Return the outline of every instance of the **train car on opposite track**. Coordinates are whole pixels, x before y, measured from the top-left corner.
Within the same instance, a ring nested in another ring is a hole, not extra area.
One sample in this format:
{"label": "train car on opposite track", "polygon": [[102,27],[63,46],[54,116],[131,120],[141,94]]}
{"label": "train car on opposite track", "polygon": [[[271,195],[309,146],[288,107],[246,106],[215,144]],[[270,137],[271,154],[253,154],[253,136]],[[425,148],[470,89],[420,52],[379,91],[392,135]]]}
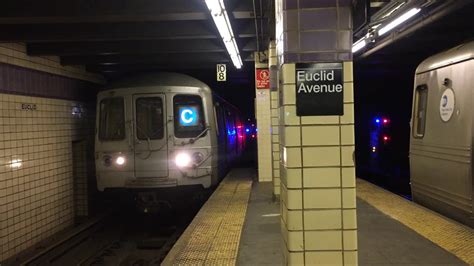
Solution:
{"label": "train car on opposite track", "polygon": [[473,227],[474,223],[473,208],[473,174],[474,100],[474,42],[470,42],[428,58],[419,65],[416,71],[415,79],[412,122],[412,132],[410,142],[410,164],[411,188],[414,201]]}

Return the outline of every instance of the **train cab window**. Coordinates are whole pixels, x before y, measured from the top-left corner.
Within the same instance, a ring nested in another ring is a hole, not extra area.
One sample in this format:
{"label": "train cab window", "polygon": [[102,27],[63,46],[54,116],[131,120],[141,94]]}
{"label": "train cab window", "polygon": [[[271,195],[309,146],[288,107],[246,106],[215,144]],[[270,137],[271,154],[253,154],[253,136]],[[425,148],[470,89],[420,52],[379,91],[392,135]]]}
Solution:
{"label": "train cab window", "polygon": [[123,98],[119,97],[113,98],[108,98],[101,100],[99,108],[100,108],[99,121],[99,139],[107,141],[120,140],[125,139],[125,133],[124,110],[124,102]]}
{"label": "train cab window", "polygon": [[176,95],[173,100],[174,102],[174,123],[175,137],[180,138],[191,138],[196,137],[202,133],[205,128],[204,114],[203,109],[202,100],[200,96],[196,95]]}
{"label": "train cab window", "polygon": [[163,100],[159,97],[147,97],[145,98],[138,98],[136,101],[136,130],[137,138],[141,140],[151,139],[150,140],[162,139],[164,135]]}
{"label": "train cab window", "polygon": [[413,129],[414,131],[413,133],[414,137],[418,138],[422,138],[424,136],[425,132],[427,101],[428,93],[428,89],[426,85],[421,85],[416,88],[415,95],[415,101],[414,112],[416,112],[414,116],[414,125]]}

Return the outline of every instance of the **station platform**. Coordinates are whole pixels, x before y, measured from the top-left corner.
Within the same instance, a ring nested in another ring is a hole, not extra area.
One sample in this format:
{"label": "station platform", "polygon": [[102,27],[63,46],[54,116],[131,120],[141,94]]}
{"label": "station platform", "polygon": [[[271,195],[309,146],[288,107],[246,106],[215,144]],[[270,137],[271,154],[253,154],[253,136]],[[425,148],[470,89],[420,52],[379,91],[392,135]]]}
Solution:
{"label": "station platform", "polygon": [[[221,183],[185,231],[164,260],[162,265],[282,265],[279,202],[274,200],[272,193],[272,183],[257,183],[255,170],[242,168],[233,170]],[[472,229],[451,220],[358,178],[357,183],[358,252],[359,265],[474,265],[474,233]]]}

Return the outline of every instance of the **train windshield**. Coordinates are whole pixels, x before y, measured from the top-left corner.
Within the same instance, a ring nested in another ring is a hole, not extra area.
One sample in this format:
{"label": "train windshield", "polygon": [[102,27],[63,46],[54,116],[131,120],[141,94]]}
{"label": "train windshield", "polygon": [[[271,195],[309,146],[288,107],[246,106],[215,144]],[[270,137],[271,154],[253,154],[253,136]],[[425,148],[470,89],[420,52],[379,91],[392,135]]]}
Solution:
{"label": "train windshield", "polygon": [[121,140],[125,138],[124,108],[124,102],[122,97],[111,98],[103,99],[100,103],[99,137],[100,140]]}
{"label": "train windshield", "polygon": [[145,98],[138,98],[136,101],[136,116],[137,138],[141,140],[149,139],[151,140],[162,139],[164,135],[163,110],[163,100],[159,97],[147,97]]}
{"label": "train windshield", "polygon": [[196,137],[202,133],[205,128],[205,124],[202,105],[202,100],[200,96],[194,95],[176,95],[173,100],[174,102],[174,113],[175,121],[174,125],[175,135],[178,138],[191,138]]}

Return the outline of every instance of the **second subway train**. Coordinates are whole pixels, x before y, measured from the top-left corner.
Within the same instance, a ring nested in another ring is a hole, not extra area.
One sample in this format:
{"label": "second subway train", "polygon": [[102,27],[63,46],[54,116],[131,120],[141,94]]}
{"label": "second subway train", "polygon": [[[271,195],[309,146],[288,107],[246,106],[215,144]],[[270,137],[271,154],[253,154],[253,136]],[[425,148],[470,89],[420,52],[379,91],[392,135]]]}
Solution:
{"label": "second subway train", "polygon": [[99,93],[97,101],[97,114],[95,146],[97,186],[100,191],[121,189],[132,192],[146,208],[158,202],[162,195],[180,188],[207,188],[217,185],[230,166],[242,154],[245,143],[245,133],[238,109],[213,93],[205,83],[186,75],[171,73],[157,73],[132,78],[114,85]]}

